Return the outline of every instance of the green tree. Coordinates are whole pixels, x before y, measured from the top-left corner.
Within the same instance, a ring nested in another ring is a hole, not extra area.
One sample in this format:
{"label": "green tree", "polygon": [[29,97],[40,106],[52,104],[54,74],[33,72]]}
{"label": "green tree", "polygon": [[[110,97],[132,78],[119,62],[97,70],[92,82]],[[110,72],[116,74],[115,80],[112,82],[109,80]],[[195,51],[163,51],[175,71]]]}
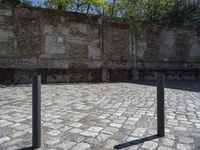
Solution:
{"label": "green tree", "polygon": [[87,14],[91,12],[92,13],[97,14],[101,14],[103,10],[104,9],[106,8],[106,4],[104,0],[77,0],[74,5],[75,5],[76,9],[76,12],[82,12],[87,13]]}
{"label": "green tree", "polygon": [[56,9],[62,10],[66,10],[69,5],[75,2],[75,0],[46,0],[45,3],[46,7]]}
{"label": "green tree", "polygon": [[173,7],[176,5],[177,1],[178,0],[151,0],[145,3],[147,4],[144,4],[144,16],[145,18],[143,19],[153,22],[162,22],[162,21],[167,15],[168,14],[172,11]]}
{"label": "green tree", "polygon": [[165,22],[164,23],[174,24],[179,25],[190,26],[194,26],[199,27],[200,25],[200,1],[188,3],[189,2],[179,0],[173,8],[168,14],[165,18]]}
{"label": "green tree", "polygon": [[109,1],[108,0],[106,4],[107,6],[107,10],[106,8],[104,14],[108,15],[109,16],[117,16],[117,11],[119,11],[119,6],[118,8],[119,4],[118,2],[120,1],[116,0],[111,0],[113,1],[110,0]]}
{"label": "green tree", "polygon": [[72,11],[76,12],[97,14],[110,16],[117,17],[128,18],[132,20],[140,20],[149,22],[169,24],[180,24],[178,25],[187,24],[192,24],[199,25],[200,21],[200,2],[190,3],[186,0],[46,0],[45,5],[50,8],[56,8],[56,9]]}
{"label": "green tree", "polygon": [[116,11],[122,12],[119,14],[123,17],[140,20],[146,20],[154,22],[158,22],[165,16],[170,12],[175,5],[177,1],[177,0],[139,0],[122,0],[118,1],[118,3],[119,6],[117,8],[119,9]]}
{"label": "green tree", "polygon": [[88,14],[90,11],[91,10],[104,10],[102,9],[106,7],[106,4],[104,0],[46,0],[45,3],[45,5],[49,8],[55,8],[61,10],[68,10],[78,12],[83,12]]}

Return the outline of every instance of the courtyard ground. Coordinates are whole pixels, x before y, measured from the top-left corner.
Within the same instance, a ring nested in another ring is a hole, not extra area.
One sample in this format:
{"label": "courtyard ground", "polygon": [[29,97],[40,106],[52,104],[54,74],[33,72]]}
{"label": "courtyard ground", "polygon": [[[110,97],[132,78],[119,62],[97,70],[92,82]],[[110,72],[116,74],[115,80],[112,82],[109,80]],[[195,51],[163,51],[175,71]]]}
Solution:
{"label": "courtyard ground", "polygon": [[[158,150],[200,150],[200,81],[195,82],[181,81],[167,82],[167,86],[165,90],[166,124],[166,136],[163,138],[155,138],[150,141],[136,145],[131,145],[129,142],[156,134],[156,88],[153,84],[135,83],[122,83],[88,84],[84,83],[70,84],[47,84],[42,85],[42,149],[53,150],[66,150],[70,149],[75,150],[109,150],[118,145],[116,148],[122,148],[125,150],[159,149]],[[0,85],[0,150],[15,150],[32,146],[31,111],[31,104],[32,100],[31,85],[9,85],[11,86]]]}

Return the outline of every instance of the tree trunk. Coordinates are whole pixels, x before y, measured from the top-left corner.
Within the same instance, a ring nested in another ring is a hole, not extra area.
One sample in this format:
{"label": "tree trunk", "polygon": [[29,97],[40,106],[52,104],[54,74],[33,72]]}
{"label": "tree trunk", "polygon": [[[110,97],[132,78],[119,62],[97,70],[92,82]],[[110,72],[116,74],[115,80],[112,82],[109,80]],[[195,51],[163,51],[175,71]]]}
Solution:
{"label": "tree trunk", "polygon": [[80,0],[77,0],[77,4],[76,11],[77,13],[80,6]]}
{"label": "tree trunk", "polygon": [[87,8],[87,15],[89,13],[90,5],[90,3]]}
{"label": "tree trunk", "polygon": [[116,0],[113,0],[112,10],[111,15],[114,16],[115,14],[115,6]]}

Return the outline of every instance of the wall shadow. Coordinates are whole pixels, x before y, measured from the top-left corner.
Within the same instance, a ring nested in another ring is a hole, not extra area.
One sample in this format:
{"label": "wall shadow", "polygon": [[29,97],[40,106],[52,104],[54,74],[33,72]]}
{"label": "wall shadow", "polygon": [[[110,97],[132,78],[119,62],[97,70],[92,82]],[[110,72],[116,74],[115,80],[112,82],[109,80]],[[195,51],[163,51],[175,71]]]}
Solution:
{"label": "wall shadow", "polygon": [[[176,80],[173,81],[167,80],[165,82],[165,88],[180,90],[188,91],[199,92],[200,92],[200,80],[194,80],[196,81],[192,80],[193,81],[185,80],[174,81]],[[156,81],[135,81],[131,83],[145,85],[153,86],[157,86],[156,83]]]}
{"label": "wall shadow", "polygon": [[[170,81],[172,80],[166,80],[165,83],[165,88],[167,88],[181,90],[187,91],[200,92],[200,80],[176,80]],[[139,84],[143,85],[156,86],[156,80],[152,81],[139,81],[121,82],[72,82],[54,83],[41,83],[44,85],[62,85],[69,84],[67,85],[82,84],[104,84],[121,83],[128,83]],[[31,83],[27,84],[0,84],[0,90],[1,88],[14,87],[31,87]]]}
{"label": "wall shadow", "polygon": [[158,135],[153,135],[148,137],[147,137],[139,139],[138,139],[124,143],[120,144],[114,146],[114,149],[121,149],[136,145],[149,141],[156,139],[160,138],[159,137]]}

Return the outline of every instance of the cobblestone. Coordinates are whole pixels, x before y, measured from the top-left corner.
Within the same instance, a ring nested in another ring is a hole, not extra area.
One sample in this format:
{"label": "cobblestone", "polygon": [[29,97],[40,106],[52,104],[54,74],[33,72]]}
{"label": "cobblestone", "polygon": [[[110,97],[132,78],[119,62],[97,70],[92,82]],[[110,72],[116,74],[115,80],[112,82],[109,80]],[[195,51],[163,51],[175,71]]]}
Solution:
{"label": "cobblestone", "polygon": [[71,148],[75,145],[77,144],[74,142],[69,141],[65,141],[65,142],[57,146],[60,148],[64,150],[67,150]]}
{"label": "cobblestone", "polygon": [[152,150],[157,149],[155,148],[159,145],[155,142],[150,141],[146,142],[145,142],[142,147],[143,148],[149,149]]}
{"label": "cobblestone", "polygon": [[167,146],[172,147],[174,143],[174,140],[166,138],[164,139],[163,140],[163,145]]}
{"label": "cobblestone", "polygon": [[74,150],[86,150],[90,148],[92,146],[87,143],[80,143],[78,144],[71,149]]}
{"label": "cobblestone", "polygon": [[[42,142],[43,146],[40,150],[104,150],[111,150],[116,145],[129,142],[156,134],[156,88],[152,83],[137,83],[139,84],[129,83],[123,83],[89,84],[84,83],[70,84],[52,84],[42,85]],[[153,140],[136,145],[129,145],[129,147],[124,147],[124,150],[146,150],[150,149],[167,150],[199,150],[200,144],[200,81],[194,82],[178,81],[176,82],[167,82],[167,87],[165,91],[166,136],[162,138]],[[31,85],[18,85],[4,86],[0,85],[0,150],[15,150],[31,146],[32,137],[31,120],[32,116],[31,111],[32,109],[31,104],[32,100]]]}
{"label": "cobblestone", "polygon": [[179,142],[188,144],[193,143],[194,140],[191,138],[185,137],[181,137],[179,140]]}
{"label": "cobblestone", "polygon": [[4,138],[0,138],[0,144],[1,144],[10,140],[10,138],[8,137],[2,137]]}

